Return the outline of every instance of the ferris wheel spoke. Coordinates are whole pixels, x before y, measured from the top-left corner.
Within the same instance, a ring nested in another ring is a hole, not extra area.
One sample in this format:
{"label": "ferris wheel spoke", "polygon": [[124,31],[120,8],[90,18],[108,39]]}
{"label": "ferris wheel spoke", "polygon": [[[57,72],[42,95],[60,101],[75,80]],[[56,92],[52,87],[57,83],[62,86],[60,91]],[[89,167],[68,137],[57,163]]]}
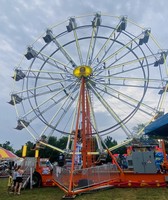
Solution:
{"label": "ferris wheel spoke", "polygon": [[72,66],[74,69],[77,65],[66,50],[65,49],[58,41],[55,37],[53,40],[53,41],[62,53],[69,62],[69,64],[70,62]]}
{"label": "ferris wheel spoke", "polygon": [[[38,79],[41,80],[50,80],[61,81],[61,78],[52,78],[52,79],[49,77],[44,77],[40,76]],[[37,79],[37,78],[36,76],[32,76],[28,75],[27,78],[33,79]]]}
{"label": "ferris wheel spoke", "polygon": [[150,64],[147,65],[143,66],[142,65],[137,67],[134,67],[130,69],[122,70],[122,71],[111,74],[112,76],[117,75],[124,74],[130,72],[134,72],[135,71],[136,73],[136,70],[142,69],[142,66],[144,70],[145,68],[150,66]]}
{"label": "ferris wheel spoke", "polygon": [[80,61],[80,65],[83,65],[83,59],[81,49],[79,43],[78,36],[75,28],[73,31],[76,44],[77,52],[78,52],[78,56]]}
{"label": "ferris wheel spoke", "polygon": [[[108,71],[109,76],[110,74],[110,70],[113,70],[118,68],[122,68],[122,71],[117,73],[122,73],[130,71],[134,69],[139,69],[143,67],[141,66],[146,67],[150,66],[149,65],[149,63],[146,65],[144,65],[144,61],[146,58],[147,57],[143,57],[142,61],[138,58],[132,61],[135,61],[133,62],[126,63],[124,62],[125,63],[120,63],[116,65],[113,65],[117,62],[122,58],[129,54],[130,52],[128,49],[127,53],[122,56],[114,61],[113,63],[109,64],[109,67],[108,65],[107,67],[105,63],[102,63],[102,67],[98,69],[95,69],[97,73],[96,75],[98,75],[102,73],[103,72]],[[130,63],[131,64],[135,63],[138,64],[138,61],[140,65],[138,66],[134,66],[134,68],[127,70],[124,69],[125,66],[126,66],[130,67]],[[153,64],[154,63],[150,64],[153,65]],[[129,65],[125,65],[127,64],[129,64]],[[112,75],[114,75],[113,73]]]}
{"label": "ferris wheel spoke", "polygon": [[[136,70],[142,69],[143,68],[144,69],[149,67],[153,65],[153,63],[151,64],[148,63],[147,65],[143,65],[143,63],[140,64],[142,65],[133,67],[130,69],[124,69],[124,66],[121,71],[114,73],[110,73],[110,70],[108,70],[108,75],[111,76],[122,74],[135,71]],[[97,75],[101,74],[102,72],[101,70]]]}
{"label": "ferris wheel spoke", "polygon": [[[57,121],[56,126],[55,124],[54,128],[58,128],[57,127],[61,122],[65,116],[66,114],[70,109],[74,103],[74,101],[71,101],[63,110],[63,112],[59,119]],[[79,94],[75,94],[77,95],[73,98],[76,99],[78,95]]]}
{"label": "ferris wheel spoke", "polygon": [[[69,133],[69,135],[72,133],[74,125],[75,125],[75,116],[76,118],[75,113],[78,114],[77,113],[77,109],[76,112],[75,112],[75,108],[74,110],[69,117],[69,119],[68,119],[66,124],[65,125],[63,129],[64,132],[67,126],[69,122],[70,123],[71,120],[71,126],[69,130],[70,130]],[[77,100],[77,95],[76,98]],[[79,95],[78,94],[78,96],[79,96]],[[77,105],[78,105],[78,104],[77,103]]]}
{"label": "ferris wheel spoke", "polygon": [[33,138],[36,143],[37,139],[33,133],[24,125],[25,124],[21,122],[22,126],[28,131],[29,135]]}
{"label": "ferris wheel spoke", "polygon": [[[112,94],[109,92],[108,91],[106,87],[104,88],[99,87],[95,87],[97,90],[101,92],[109,95],[110,98],[110,96],[113,97],[119,101],[120,101],[131,107],[136,108],[137,108],[137,105],[136,105],[131,102],[131,103],[125,100],[126,99],[121,99],[123,98],[119,95],[116,95]],[[145,108],[144,110],[141,108],[138,109],[145,113],[151,116],[151,113],[147,112]]]}
{"label": "ferris wheel spoke", "polygon": [[35,117],[31,118],[29,121],[31,122],[38,118],[41,114],[45,113],[46,111],[51,109],[52,108],[56,105],[57,102],[58,103],[63,100],[68,96],[65,95],[56,101],[54,101],[54,103],[53,103],[48,107],[42,111],[40,112],[42,113],[37,112],[39,111],[35,112],[37,110],[33,109],[30,110],[22,116],[22,118],[26,118],[27,116],[33,112],[37,113],[36,114]]}
{"label": "ferris wheel spoke", "polygon": [[20,94],[30,91],[40,89],[51,86],[57,84],[59,84],[66,81],[64,80],[60,80],[62,81],[55,81],[52,83],[50,83],[42,85],[36,87],[28,88],[28,89],[16,92],[15,94]]}
{"label": "ferris wheel spoke", "polygon": [[[53,92],[57,92],[61,90],[62,88],[63,87],[55,89],[54,90],[50,89],[49,91],[38,93],[35,95],[37,97],[49,94],[52,94]],[[32,93],[32,97],[30,94],[29,97],[22,99],[24,100],[30,98],[28,99],[34,98],[34,93]]]}
{"label": "ferris wheel spoke", "polygon": [[[139,66],[134,66],[133,68],[129,69],[124,69],[124,65],[121,70],[121,71],[113,73],[111,73],[112,67],[110,71],[110,69],[108,70],[107,71],[109,77],[112,76],[122,74],[136,70],[142,69],[142,64]],[[100,70],[99,70],[97,74],[94,75],[97,76],[101,76],[101,74],[105,71],[107,70],[103,69],[105,70],[102,69]],[[150,64],[146,65],[143,65],[144,68],[150,66]]]}
{"label": "ferris wheel spoke", "polygon": [[[152,79],[142,78],[136,77],[138,78],[132,77],[126,77],[110,76],[98,76],[98,77],[94,79],[97,83],[99,81],[101,83],[105,84],[109,86],[114,86],[131,87],[144,88],[144,83],[147,82],[148,82],[148,88],[151,89],[155,89],[159,90],[164,88],[163,87],[162,85],[165,85],[167,81],[163,79]],[[156,87],[156,84],[160,84],[158,85]],[[118,80],[118,84],[117,82]]]}
{"label": "ferris wheel spoke", "polygon": [[[142,85],[134,85],[123,83],[125,84],[120,83],[122,84],[117,83],[119,84],[115,83],[111,83],[106,85],[112,86],[116,86],[124,88],[124,87],[129,88],[144,88],[144,86]],[[164,87],[158,86],[148,86],[148,89],[153,89],[160,90]]]}
{"label": "ferris wheel spoke", "polygon": [[128,81],[126,80],[130,81],[135,82],[133,81],[138,82],[144,82],[146,81],[160,83],[165,82],[166,84],[166,80],[162,79],[163,80],[159,79],[145,78],[141,77],[143,78],[139,77],[127,77],[113,76],[114,75],[110,76],[100,75],[98,77],[100,80],[107,79],[111,78],[113,80],[117,80]]}
{"label": "ferris wheel spoke", "polygon": [[51,71],[38,69],[31,69],[33,68],[27,70],[25,69],[21,70],[24,72],[32,72],[33,74],[38,73],[51,74],[58,75],[63,74],[61,75],[66,75],[67,73],[68,72],[64,72],[60,71],[62,72],[55,71]]}
{"label": "ferris wheel spoke", "polygon": [[101,68],[105,69],[104,68],[106,67],[106,63],[101,61],[105,58],[109,51],[115,43],[115,41],[119,36],[121,34],[120,32],[114,40],[113,40],[111,44],[107,50],[105,48],[105,52],[102,58],[99,60],[99,58],[97,58],[98,63],[97,63],[95,67],[94,65],[94,72],[96,72],[102,69]]}
{"label": "ferris wheel spoke", "polygon": [[131,39],[127,44],[123,44],[123,46],[109,56],[103,60],[102,59],[102,63],[105,63],[106,62],[117,55],[118,54],[124,50],[130,46],[128,45],[133,45],[131,44],[137,40],[139,40],[139,39],[142,34],[141,34],[137,36],[136,37]]}
{"label": "ferris wheel spoke", "polygon": [[[111,34],[102,47],[94,59],[95,60],[96,58],[97,60],[99,55],[104,49],[105,51],[105,52],[103,56],[98,63],[95,68],[96,69],[98,68],[101,63],[103,63],[104,66],[105,64],[106,63],[102,61],[106,56],[109,51],[115,43],[119,37],[122,32],[122,30],[125,30],[127,22],[127,18],[126,17],[122,17],[120,20],[120,22],[118,24],[114,29]],[[112,40],[112,44],[107,48],[108,43]],[[116,33],[117,31],[118,35],[116,37]],[[114,39],[111,38],[114,37]]]}
{"label": "ferris wheel spoke", "polygon": [[[55,80],[62,81],[63,78],[66,82],[66,79],[62,77],[67,77],[68,79],[69,82],[69,79],[74,79],[74,75],[73,77],[72,74],[65,72],[67,73],[63,72],[58,72],[52,71],[42,70],[38,69],[40,70],[34,69],[36,70],[31,69],[27,70],[21,70],[27,72],[26,78],[39,79],[50,80]],[[42,73],[44,76],[39,75]]]}
{"label": "ferris wheel spoke", "polygon": [[[108,68],[110,66],[114,65],[116,63],[125,57],[129,55],[127,54],[133,53],[131,52],[135,51],[135,49],[139,47],[138,43],[134,48],[130,49],[127,48],[127,52],[123,55],[118,58],[116,58],[116,59],[113,63],[109,64],[110,65],[106,67]],[[144,59],[146,59],[145,56]],[[136,57],[137,57],[137,56],[136,55]]]}
{"label": "ferris wheel spoke", "polygon": [[[57,111],[46,126],[43,130],[40,136],[41,136],[45,133],[48,128],[52,126],[53,130],[54,131],[57,127],[59,123],[60,123],[62,118],[64,117],[66,112],[68,112],[68,111],[71,107],[73,105],[75,98],[76,100],[77,95],[76,94],[74,98],[73,96],[73,100],[70,98],[72,98],[71,94],[72,96],[72,91],[69,95],[69,96],[66,97],[64,101],[61,101],[62,103]],[[56,118],[60,112],[62,109],[63,111],[63,112],[59,119],[58,119],[56,124],[53,126],[52,125],[53,122]],[[68,104],[67,105],[67,106],[64,105]]]}
{"label": "ferris wheel spoke", "polygon": [[95,49],[96,42],[97,40],[97,36],[99,28],[97,28],[97,32],[96,30],[93,40],[91,40],[89,48],[90,49],[88,53],[87,58],[89,55],[89,59],[87,63],[89,64],[87,65],[91,65],[94,53]]}
{"label": "ferris wheel spoke", "polygon": [[[70,128],[70,132],[68,133],[70,133],[68,137],[68,141],[66,146],[66,150],[70,149],[69,148],[70,143],[71,139],[72,132],[73,130],[73,126],[74,128],[76,124],[74,123],[76,123],[76,119],[78,114],[77,115],[78,111],[80,102],[80,97],[81,99],[80,92],[77,98],[76,105],[72,115],[73,115],[71,124]],[[80,84],[80,88],[79,91],[81,91],[81,88],[82,84]]]}
{"label": "ferris wheel spoke", "polygon": [[[117,93],[118,95],[123,97],[124,98],[128,100],[126,101],[129,101],[138,105],[139,103],[140,102],[136,99],[121,92],[110,87],[106,85],[106,88],[112,91]],[[148,109],[152,111],[152,112],[156,112],[157,110],[157,109],[147,105],[147,104],[141,102],[140,105],[146,109]]]}
{"label": "ferris wheel spoke", "polygon": [[[94,58],[91,64],[93,64],[94,61],[100,57],[103,52],[104,51],[105,51],[104,55],[103,55],[98,64],[99,65],[107,54],[115,42],[115,41],[119,36],[121,33],[120,31],[116,37],[116,31],[120,25],[121,23],[120,21],[119,24],[115,27],[117,28],[113,30],[109,37],[102,46],[97,54]],[[107,48],[108,44],[109,44],[113,37],[114,37],[112,44]],[[106,52],[105,50],[106,48]]]}
{"label": "ferris wheel spoke", "polygon": [[91,38],[90,40],[89,47],[86,60],[86,65],[90,65],[92,62],[92,60],[95,48],[96,41],[99,28],[99,27],[101,24],[101,15],[98,13],[97,12],[92,22],[92,28],[93,26]]}
{"label": "ferris wheel spoke", "polygon": [[79,39],[78,38],[76,29],[79,28],[77,26],[76,19],[73,17],[72,16],[69,20],[69,25],[67,27],[67,31],[70,32],[73,30],[73,32],[75,40],[77,51],[80,63],[80,65],[83,65],[83,61],[81,49],[79,43]]}
{"label": "ferris wheel spoke", "polygon": [[47,80],[54,81],[52,80],[56,81],[60,81],[64,80],[66,82],[71,81],[75,79],[73,75],[69,74],[59,74],[59,76],[52,76],[52,75],[48,73],[47,76],[41,76],[39,72],[38,74],[33,73],[32,75],[30,74],[27,75],[26,78],[38,79],[41,80],[39,79],[43,80]]}
{"label": "ferris wheel spoke", "polygon": [[[113,92],[114,92],[120,96],[121,96],[127,100],[133,103],[137,104],[140,102],[138,100],[121,92],[113,88],[108,86],[108,85],[102,83],[101,85],[103,85],[105,89],[104,90],[105,92],[107,88],[108,89],[112,91]],[[153,108],[150,106],[146,104],[141,102],[141,104],[140,105],[146,109],[148,109],[152,111],[152,112],[156,112],[157,110],[154,108]],[[97,83],[95,82],[94,82],[95,84]],[[98,82],[97,84],[99,84]]]}
{"label": "ferris wheel spoke", "polygon": [[89,105],[91,117],[90,121],[91,119],[93,120],[89,122],[96,133],[96,139],[98,147],[98,148],[102,153],[103,149],[102,142],[101,143],[102,139],[100,141],[100,135],[98,135],[98,128],[95,115],[93,107],[93,104],[89,95],[87,95],[87,97]]}
{"label": "ferris wheel spoke", "polygon": [[57,71],[58,70],[59,70],[63,72],[71,74],[71,73],[73,69],[72,68],[67,65],[69,64],[62,66],[65,68],[63,68],[60,66],[59,66],[57,62],[52,59],[52,61],[49,57],[49,59],[45,59],[45,63],[49,64],[51,66],[55,67]]}
{"label": "ferris wheel spoke", "polygon": [[73,85],[71,82],[71,84],[65,87],[64,87],[58,92],[53,95],[49,98],[46,98],[48,99],[44,101],[28,112],[26,115],[30,114],[32,111],[36,112],[36,110],[37,110],[42,106],[51,100],[55,99],[53,98],[55,97],[61,93],[61,92],[65,92],[65,90],[69,88]]}
{"label": "ferris wheel spoke", "polygon": [[[55,105],[61,102],[66,98],[68,97],[65,95],[56,101],[53,102],[55,103],[53,103],[49,106],[40,112],[36,112],[36,115],[28,121],[32,122],[36,119],[43,115],[45,113],[50,110],[55,106],[57,106]],[[23,116],[26,117],[31,113],[29,112],[25,115]],[[34,111],[32,108],[32,113]]]}
{"label": "ferris wheel spoke", "polygon": [[140,57],[136,59],[129,61],[124,62],[114,65],[112,64],[104,69],[105,70],[113,69],[122,67],[123,69],[123,67],[133,65],[131,64],[142,63],[143,65],[143,67],[147,67],[149,65],[154,65],[154,62],[148,63],[148,65],[143,63],[145,59],[149,59],[154,57],[152,56],[157,56],[160,54],[158,53],[155,54],[147,55],[144,57]]}
{"label": "ferris wheel spoke", "polygon": [[[126,99],[121,99],[123,98],[119,95],[116,95],[112,94],[109,92],[108,91],[106,88],[104,89],[105,88],[95,87],[97,90],[108,95],[110,96],[108,97],[112,97],[116,99],[120,102],[123,102],[124,104],[129,106],[135,109],[137,108],[137,105],[136,105],[131,102],[131,103],[125,100]],[[149,112],[145,109],[143,109],[139,107],[138,109],[144,113],[150,116],[152,116],[151,112]]]}
{"label": "ferris wheel spoke", "polygon": [[90,65],[90,63],[91,63],[94,51],[96,41],[96,37],[98,29],[99,28],[95,28],[95,26],[93,29],[91,38],[88,51],[86,61],[86,65]]}
{"label": "ferris wheel spoke", "polygon": [[39,133],[35,130],[33,126],[32,127],[30,123],[29,126],[33,132],[34,137],[36,135],[35,143],[37,140],[38,137],[39,139]]}
{"label": "ferris wheel spoke", "polygon": [[[79,110],[79,106],[81,98],[81,83],[80,85],[80,89],[79,87],[78,92],[75,98],[74,103],[76,99],[76,101],[75,108],[73,112],[69,118],[69,119],[66,124],[65,127],[66,127],[70,120],[71,120],[70,131],[69,133],[71,134],[73,130],[73,128],[77,125],[75,123],[76,121],[74,120],[77,120],[77,113],[79,112],[78,108]],[[65,130],[65,128],[63,129]]]}
{"label": "ferris wheel spoke", "polygon": [[131,133],[124,123],[123,124],[120,118],[116,113],[106,101],[99,93],[94,87],[93,89],[93,87],[89,82],[89,86],[90,86],[92,91],[100,102],[101,102],[104,107],[105,107],[108,112],[113,118],[117,123],[121,125],[121,127],[125,133],[129,138],[133,136],[130,135],[132,135]]}
{"label": "ferris wheel spoke", "polygon": [[[72,97],[72,93],[76,90],[72,89],[74,90],[72,91],[70,96],[70,94],[67,94],[56,100],[52,99],[54,102],[55,103],[53,103],[43,110],[39,112],[38,111],[37,109],[36,116],[29,120],[31,122],[35,120],[37,118],[41,116],[48,111],[52,109],[50,108],[52,108],[58,104],[62,102],[68,97],[73,101],[75,100],[73,96]],[[33,112],[34,112],[34,109],[32,109],[23,116],[21,117],[23,118],[27,117],[27,116]]]}
{"label": "ferris wheel spoke", "polygon": [[[119,68],[121,68],[121,72],[112,73],[111,75],[115,75],[125,73],[130,71],[133,70],[141,69],[142,67],[145,68],[151,66],[155,65],[154,64],[154,61],[149,62],[149,59],[147,64],[144,64],[144,60],[147,59],[153,58],[153,55],[147,55],[149,56],[142,57],[126,62],[120,63],[116,65],[110,65],[107,67],[105,66],[97,70],[96,71],[96,76],[102,73],[103,72]],[[127,66],[129,67],[134,64],[138,64],[138,63],[141,65],[137,65],[136,67],[136,65],[131,69],[123,69],[127,67]],[[157,55],[159,54],[154,54]]]}
{"label": "ferris wheel spoke", "polygon": [[[57,67],[55,68],[59,69],[64,72],[69,71],[67,70],[71,71],[74,69],[70,67],[66,64],[58,60],[53,57],[50,57],[53,55],[50,55],[50,56],[41,52],[39,52],[35,50],[35,51],[37,55],[36,57],[41,60],[45,62],[46,63],[50,64],[52,66]],[[57,64],[59,64],[63,67],[61,67]]]}

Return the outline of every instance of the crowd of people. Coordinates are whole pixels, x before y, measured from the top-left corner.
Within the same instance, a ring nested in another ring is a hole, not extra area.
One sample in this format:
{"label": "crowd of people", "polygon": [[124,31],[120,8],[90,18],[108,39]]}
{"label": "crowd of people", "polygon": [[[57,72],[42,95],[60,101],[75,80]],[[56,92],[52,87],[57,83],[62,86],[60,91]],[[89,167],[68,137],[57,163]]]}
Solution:
{"label": "crowd of people", "polygon": [[23,181],[23,175],[24,171],[19,164],[18,166],[16,165],[15,164],[14,169],[9,172],[8,185],[8,192],[20,195],[21,190]]}

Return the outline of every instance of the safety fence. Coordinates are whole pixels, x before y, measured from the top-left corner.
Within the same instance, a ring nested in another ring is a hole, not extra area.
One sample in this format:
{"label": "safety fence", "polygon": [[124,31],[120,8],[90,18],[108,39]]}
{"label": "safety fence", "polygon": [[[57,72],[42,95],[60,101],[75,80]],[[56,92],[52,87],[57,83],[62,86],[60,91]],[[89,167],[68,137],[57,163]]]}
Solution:
{"label": "safety fence", "polygon": [[[109,163],[111,164],[106,164],[99,166],[92,167],[83,169],[77,169],[73,171],[73,179],[72,177],[73,185],[73,189],[74,191],[79,189],[86,188],[92,186],[119,179],[120,175],[120,173],[117,168],[116,165]],[[54,166],[54,178],[56,182],[57,182],[65,188],[68,189],[70,181],[70,170],[63,167]]]}

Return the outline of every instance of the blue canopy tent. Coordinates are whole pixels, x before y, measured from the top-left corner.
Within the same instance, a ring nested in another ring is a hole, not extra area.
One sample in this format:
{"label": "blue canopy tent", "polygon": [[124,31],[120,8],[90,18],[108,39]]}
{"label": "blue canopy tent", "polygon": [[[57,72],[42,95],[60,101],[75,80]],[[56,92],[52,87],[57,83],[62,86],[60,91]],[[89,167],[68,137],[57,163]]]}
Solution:
{"label": "blue canopy tent", "polygon": [[145,134],[151,136],[155,136],[168,137],[168,113],[159,118],[155,121],[148,125],[145,129]]}

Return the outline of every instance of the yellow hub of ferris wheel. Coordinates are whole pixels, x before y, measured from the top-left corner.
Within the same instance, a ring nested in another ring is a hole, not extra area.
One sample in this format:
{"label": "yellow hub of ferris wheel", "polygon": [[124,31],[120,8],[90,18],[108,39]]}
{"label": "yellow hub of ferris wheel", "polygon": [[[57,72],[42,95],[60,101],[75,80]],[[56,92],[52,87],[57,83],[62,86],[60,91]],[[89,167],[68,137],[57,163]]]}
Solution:
{"label": "yellow hub of ferris wheel", "polygon": [[81,66],[78,66],[78,67],[74,69],[73,74],[75,76],[79,78],[83,77],[87,77],[91,75],[92,73],[92,68],[90,66],[86,66],[85,65]]}

